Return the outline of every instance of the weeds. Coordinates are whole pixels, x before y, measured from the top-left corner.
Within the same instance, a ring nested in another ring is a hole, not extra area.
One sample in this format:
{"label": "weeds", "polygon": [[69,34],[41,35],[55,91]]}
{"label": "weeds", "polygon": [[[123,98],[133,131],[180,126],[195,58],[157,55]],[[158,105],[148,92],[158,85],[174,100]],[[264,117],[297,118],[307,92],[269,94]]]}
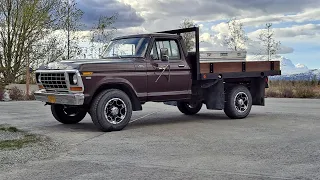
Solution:
{"label": "weeds", "polygon": [[11,140],[8,140],[0,141],[0,150],[2,150],[7,149],[5,150],[21,149],[24,145],[37,142],[39,139],[36,135],[28,134],[26,135],[24,135],[23,138]]}
{"label": "weeds", "polygon": [[16,139],[4,140],[0,140],[0,150],[13,150],[23,148],[23,146],[24,146],[31,143],[35,143],[41,140],[40,139],[38,136],[37,136],[33,134],[29,134],[17,128],[12,126],[8,126],[0,125],[0,133],[3,132],[3,133],[7,132],[16,133],[21,133],[25,134],[21,137]]}
{"label": "weeds", "polygon": [[20,101],[25,99],[25,96],[23,91],[16,87],[14,87],[9,90],[9,95],[12,100],[16,101]]}
{"label": "weeds", "polygon": [[15,127],[0,127],[0,131],[13,132],[20,132],[20,130],[19,130]]}
{"label": "weeds", "polygon": [[320,87],[316,81],[270,81],[269,83],[269,87],[266,91],[266,95],[267,97],[288,98],[319,98],[320,96]]}
{"label": "weeds", "polygon": [[[34,91],[33,91],[28,95],[23,91],[16,87],[14,87],[9,90],[9,95],[11,99],[11,100],[16,101],[22,101],[26,100],[27,101],[31,100],[35,100]],[[1,99],[1,95],[0,97]]]}

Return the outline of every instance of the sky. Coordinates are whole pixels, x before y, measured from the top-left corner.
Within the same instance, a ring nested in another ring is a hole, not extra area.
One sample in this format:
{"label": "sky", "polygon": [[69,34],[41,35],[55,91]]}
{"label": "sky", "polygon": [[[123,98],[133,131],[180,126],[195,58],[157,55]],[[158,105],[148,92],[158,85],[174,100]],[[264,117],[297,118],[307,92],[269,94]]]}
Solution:
{"label": "sky", "polygon": [[109,16],[117,14],[117,19],[115,25],[118,35],[124,35],[151,32],[155,32],[179,28],[180,23],[185,19],[194,20],[201,30],[201,40],[204,42],[199,46],[205,50],[221,50],[225,49],[221,45],[223,35],[227,33],[228,28],[226,22],[230,19],[235,17],[243,23],[246,33],[253,43],[248,49],[249,54],[257,52],[257,50],[255,42],[259,33],[266,23],[272,23],[275,35],[275,39],[281,42],[281,46],[280,55],[291,60],[295,64],[304,64],[310,69],[320,68],[320,0],[77,0],[78,7],[84,11],[84,16],[82,21],[89,26],[101,15],[105,15]]}

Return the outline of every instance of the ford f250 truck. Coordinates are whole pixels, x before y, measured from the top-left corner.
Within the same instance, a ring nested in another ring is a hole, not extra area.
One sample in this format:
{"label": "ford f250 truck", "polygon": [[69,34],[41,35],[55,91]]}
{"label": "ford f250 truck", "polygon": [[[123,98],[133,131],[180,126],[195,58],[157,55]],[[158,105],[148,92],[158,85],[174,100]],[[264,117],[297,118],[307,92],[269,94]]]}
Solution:
{"label": "ford f250 truck", "polygon": [[[211,51],[199,52],[199,28],[195,27],[147,34],[132,35],[113,39],[107,47],[102,57],[98,59],[72,60],[51,63],[47,65],[42,65],[36,72],[36,78],[39,89],[35,94],[36,99],[50,105],[53,116],[57,121],[66,124],[73,124],[79,122],[89,113],[94,124],[102,131],[119,131],[127,126],[132,116],[132,111],[142,111],[142,105],[147,102],[163,102],[168,105],[178,106],[179,111],[187,115],[193,115],[199,112],[203,105],[209,110],[223,110],[228,117],[235,119],[239,119],[247,117],[251,110],[252,105],[265,106],[265,89],[268,85],[268,76],[281,75],[280,61],[246,61],[244,52],[231,51],[223,52]],[[183,33],[195,33],[195,51],[189,53],[186,49],[185,43],[181,35]]]}

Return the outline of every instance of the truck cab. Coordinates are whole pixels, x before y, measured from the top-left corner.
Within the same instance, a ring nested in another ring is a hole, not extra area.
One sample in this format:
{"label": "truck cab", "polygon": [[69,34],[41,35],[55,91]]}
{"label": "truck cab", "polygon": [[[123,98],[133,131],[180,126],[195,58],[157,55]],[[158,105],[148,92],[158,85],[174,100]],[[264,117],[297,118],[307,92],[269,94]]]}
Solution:
{"label": "truck cab", "polygon": [[[71,124],[78,123],[89,113],[94,124],[102,131],[108,131],[121,130],[126,127],[131,118],[132,112],[142,110],[142,105],[146,102],[164,102],[168,105],[178,106],[179,111],[187,115],[197,114],[205,103],[207,109],[224,110],[228,117],[237,119],[246,117],[250,112],[252,105],[264,105],[264,99],[265,85],[267,77],[281,74],[279,62],[247,62],[243,59],[225,59],[221,58],[217,60],[212,56],[213,52],[204,52],[206,57],[201,59],[203,56],[199,50],[199,28],[193,28],[181,29],[149,34],[143,34],[118,37],[112,40],[100,59],[71,60],[51,63],[40,67],[36,72],[36,77],[39,89],[35,94],[36,99],[50,105],[53,116],[58,121],[65,124]],[[181,33],[195,33],[195,52],[187,52]]]}

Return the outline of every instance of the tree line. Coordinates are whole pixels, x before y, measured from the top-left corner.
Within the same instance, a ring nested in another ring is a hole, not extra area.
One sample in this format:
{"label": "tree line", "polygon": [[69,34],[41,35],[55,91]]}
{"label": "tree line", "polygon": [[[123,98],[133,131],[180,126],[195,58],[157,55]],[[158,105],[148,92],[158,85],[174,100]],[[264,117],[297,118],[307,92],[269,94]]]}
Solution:
{"label": "tree line", "polygon": [[30,69],[37,67],[43,63],[47,63],[64,59],[71,59],[80,54],[82,50],[79,46],[79,30],[89,30],[89,38],[93,44],[96,42],[104,44],[110,39],[110,35],[117,29],[113,25],[118,15],[108,16],[103,14],[90,26],[81,23],[84,12],[78,8],[75,0],[0,0],[0,86],[15,82],[19,79],[26,79],[25,76],[29,77]]}

